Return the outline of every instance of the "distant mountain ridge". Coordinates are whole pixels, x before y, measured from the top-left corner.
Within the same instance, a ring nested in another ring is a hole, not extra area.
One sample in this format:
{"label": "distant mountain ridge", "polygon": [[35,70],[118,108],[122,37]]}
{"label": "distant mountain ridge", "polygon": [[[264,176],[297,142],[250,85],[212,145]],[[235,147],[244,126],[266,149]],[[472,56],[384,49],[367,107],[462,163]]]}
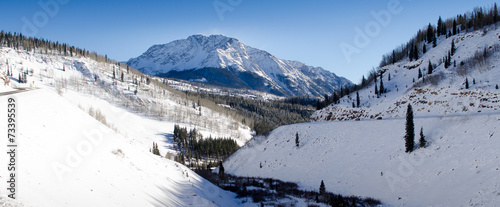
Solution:
{"label": "distant mountain ridge", "polygon": [[353,84],[348,80],[338,76],[320,67],[313,67],[297,61],[282,60],[265,51],[246,46],[237,39],[220,35],[205,36],[201,35],[194,35],[185,39],[173,41],[166,44],[154,45],[139,57],[130,59],[127,64],[147,74],[165,77],[184,79],[190,81],[204,82],[210,84],[228,87],[249,89],[262,91],[282,96],[302,96],[306,95],[319,96],[332,93],[342,86]]}

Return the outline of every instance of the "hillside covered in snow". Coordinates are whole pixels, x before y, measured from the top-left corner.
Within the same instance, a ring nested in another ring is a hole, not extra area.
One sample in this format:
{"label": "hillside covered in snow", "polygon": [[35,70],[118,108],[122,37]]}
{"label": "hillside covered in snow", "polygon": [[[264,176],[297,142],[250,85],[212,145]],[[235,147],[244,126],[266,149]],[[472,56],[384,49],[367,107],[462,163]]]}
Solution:
{"label": "hillside covered in snow", "polygon": [[[0,66],[2,77],[0,95],[4,101],[13,96],[17,102],[18,146],[17,194],[15,202],[8,197],[9,191],[5,188],[0,189],[0,204],[10,206],[236,206],[239,202],[235,194],[223,190],[204,179],[183,165],[172,160],[177,153],[172,138],[174,124],[198,130],[203,136],[234,138],[240,146],[251,138],[251,130],[237,121],[221,107],[207,101],[191,98],[168,87],[159,80],[142,74],[131,68],[105,60],[100,61],[78,55],[64,55],[57,51],[27,51],[4,47],[0,51]],[[3,180],[10,177],[6,167],[1,169],[0,176]],[[153,142],[157,144],[161,157],[151,153]],[[0,163],[8,163],[8,156],[0,156]],[[7,110],[2,110],[0,116],[7,117]],[[7,127],[7,120],[2,118],[1,124]],[[7,100],[2,102],[2,107],[7,109]],[[6,96],[5,92],[21,92]],[[7,134],[6,128],[2,127],[0,132]],[[0,150],[7,151],[5,143]]]}
{"label": "hillside covered in snow", "polygon": [[[304,189],[317,190],[322,179],[328,191],[339,194],[372,197],[380,200],[388,206],[494,206],[500,204],[500,163],[498,149],[500,145],[500,67],[500,30],[497,25],[491,25],[478,30],[460,32],[454,35],[437,36],[435,48],[431,43],[421,43],[416,47],[421,48],[426,45],[425,54],[420,49],[418,59],[403,58],[393,64],[387,64],[372,73],[376,77],[329,106],[315,112],[311,118],[312,122],[279,127],[266,137],[256,137],[224,162],[226,171],[233,174],[243,176],[269,177],[297,183]],[[417,148],[413,153],[405,153],[405,117],[409,103],[413,108],[417,147],[421,128],[427,143],[426,148]],[[452,42],[455,47],[454,54],[447,55],[452,49]]]}
{"label": "hillside covered in snow", "polygon": [[342,86],[351,86],[351,82],[319,67],[308,66],[298,61],[282,60],[264,51],[247,46],[236,39],[220,35],[205,36],[201,35],[194,35],[182,40],[178,40],[162,45],[154,45],[139,57],[130,59],[127,64],[147,74],[165,77],[169,77],[227,87],[262,91],[281,96],[303,96],[307,95],[318,96],[325,94],[331,94]]}

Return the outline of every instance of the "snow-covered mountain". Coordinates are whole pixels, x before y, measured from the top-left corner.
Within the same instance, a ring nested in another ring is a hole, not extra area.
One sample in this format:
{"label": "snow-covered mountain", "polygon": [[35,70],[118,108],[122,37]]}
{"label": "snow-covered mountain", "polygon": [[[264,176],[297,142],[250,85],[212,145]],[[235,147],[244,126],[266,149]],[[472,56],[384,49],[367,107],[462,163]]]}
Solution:
{"label": "snow-covered mountain", "polygon": [[[317,189],[323,179],[327,190],[336,193],[378,198],[388,206],[497,206],[500,202],[499,192],[500,180],[500,157],[498,151],[500,144],[500,72],[500,29],[497,24],[471,32],[462,32],[447,38],[443,36],[438,37],[436,48],[428,43],[426,53],[419,53],[419,59],[411,61],[407,58],[381,68],[377,82],[371,82],[359,90],[360,107],[352,107],[356,102],[356,92],[342,98],[339,103],[315,112],[311,118],[313,122],[284,126],[275,130],[267,137],[254,138],[223,163],[227,173],[243,176],[270,177],[298,183],[303,189]],[[411,153],[405,153],[405,114],[409,103],[413,106],[416,146],[419,142],[421,128],[428,144],[425,148],[419,148]],[[457,49],[451,57],[451,66],[445,68],[443,59],[451,48],[452,40]],[[387,92],[378,97],[375,93],[375,83],[380,90],[380,79]],[[427,74],[429,61],[435,66],[432,74]],[[297,132],[299,137],[299,147],[295,142]],[[424,76],[419,78],[419,69]]]}
{"label": "snow-covered mountain", "polygon": [[220,35],[205,36],[201,35],[193,35],[186,39],[173,41],[167,44],[155,45],[151,47],[139,57],[130,59],[127,64],[147,74],[159,76],[176,78],[193,81],[203,82],[215,85],[237,88],[244,88],[262,91],[282,96],[296,96],[307,95],[320,96],[324,94],[330,94],[342,86],[353,84],[349,81],[319,67],[308,66],[300,62],[279,59],[265,51],[253,48],[245,45],[236,39]]}

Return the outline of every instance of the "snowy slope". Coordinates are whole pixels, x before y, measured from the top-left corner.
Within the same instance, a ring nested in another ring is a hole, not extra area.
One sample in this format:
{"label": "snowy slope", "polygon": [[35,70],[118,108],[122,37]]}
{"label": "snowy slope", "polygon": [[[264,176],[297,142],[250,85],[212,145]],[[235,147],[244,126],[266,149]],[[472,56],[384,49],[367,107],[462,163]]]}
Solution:
{"label": "snowy slope", "polygon": [[[148,136],[140,137],[136,134],[125,137],[102,124],[77,107],[55,93],[47,90],[42,89],[15,95],[18,103],[19,136],[18,167],[20,171],[18,175],[18,195],[17,200],[27,206],[179,206],[198,205],[228,206],[235,205],[234,195],[223,191],[197,175],[186,167],[164,158],[156,156],[148,151],[149,145],[154,141],[162,141]],[[128,115],[126,110],[115,108],[115,114]],[[111,105],[94,102],[99,107],[112,107]],[[0,163],[7,163],[6,157],[2,155]],[[72,96],[80,100],[87,100],[84,96]],[[6,169],[2,169],[1,177],[6,177]],[[7,193],[5,189],[0,189],[3,196]],[[125,123],[125,119],[120,122],[112,122],[116,124]],[[144,123],[152,121],[143,118]],[[6,145],[1,145],[3,152]],[[5,120],[1,123],[6,126]],[[1,116],[6,116],[4,111]],[[4,108],[6,103],[2,102]]]}
{"label": "snowy slope", "polygon": [[[243,176],[271,177],[296,182],[304,189],[318,189],[320,181],[325,180],[326,190],[341,194],[374,197],[391,206],[496,206],[500,201],[500,164],[498,149],[500,145],[500,91],[494,87],[500,84],[500,55],[498,49],[500,30],[493,26],[480,31],[458,34],[450,38],[439,37],[437,48],[427,44],[428,51],[415,61],[404,60],[382,68],[384,87],[389,91],[378,98],[374,94],[374,82],[359,90],[361,108],[353,108],[351,104],[357,100],[355,92],[341,99],[339,104],[329,106],[316,112],[311,118],[314,122],[280,127],[265,138],[255,138],[224,163],[227,172]],[[413,104],[417,145],[421,126],[429,146],[409,154],[404,150],[405,116],[408,103]],[[465,72],[459,67],[461,61],[466,61],[478,51],[482,53],[485,48],[494,55]],[[457,67],[445,68],[440,62],[450,49],[453,39],[457,48],[456,54],[451,58],[457,62]],[[426,74],[429,60],[437,66],[431,76]],[[295,147],[295,133],[299,134],[300,147]],[[425,83],[418,76],[419,67],[424,74]],[[465,89],[465,78],[469,81],[470,89]],[[381,116],[383,120],[374,120]]]}
{"label": "snowy slope", "polygon": [[[361,108],[352,108],[352,102],[356,102],[356,94],[354,93],[341,99],[339,104],[329,106],[316,112],[311,118],[316,121],[325,120],[348,120],[358,118],[395,117],[404,117],[406,110],[406,103],[411,103],[416,112],[417,116],[429,116],[436,115],[482,113],[498,112],[500,108],[500,90],[495,89],[495,85],[500,85],[500,53],[496,52],[485,62],[473,68],[469,68],[466,74],[460,72],[460,63],[473,56],[477,51],[482,53],[485,48],[492,52],[498,49],[500,42],[500,30],[489,26],[485,35],[482,30],[468,33],[461,33],[446,39],[443,35],[439,38],[438,45],[433,49],[430,43],[426,48],[431,48],[417,60],[411,62],[406,59],[395,64],[383,67],[384,72],[383,77],[384,87],[389,91],[378,99],[374,93],[374,86],[373,82],[359,91]],[[443,64],[438,64],[450,49],[452,40],[455,40],[456,52],[451,61],[457,60],[457,67],[452,66],[446,69]],[[433,76],[439,76],[440,82],[421,84],[422,78],[418,80],[418,70],[421,69],[425,79],[431,79],[427,72],[428,61],[439,66],[433,70]],[[465,81],[467,77],[470,86],[469,90],[465,90]],[[477,84],[472,84],[474,79]],[[390,74],[391,80],[387,80]]]}
{"label": "snowy slope", "polygon": [[[271,177],[288,181],[298,182],[302,188],[317,190],[322,179],[327,190],[339,194],[373,197],[391,206],[458,206],[473,205],[496,206],[500,201],[499,192],[500,180],[500,156],[498,152],[500,145],[500,114],[490,115],[438,118],[415,118],[415,129],[423,127],[425,136],[429,143],[429,148],[419,149],[410,154],[404,152],[404,119],[333,122],[323,122],[300,124],[281,127],[274,131],[266,138],[252,140],[224,163],[227,173],[243,176]],[[298,131],[300,147],[295,147],[295,135]]]}
{"label": "snowy slope", "polygon": [[[184,166],[164,157],[168,153],[175,154],[171,137],[173,132],[174,124],[197,129],[205,136],[222,137],[232,137],[242,146],[251,136],[251,130],[223,113],[212,111],[210,107],[200,106],[165,88],[159,87],[153,83],[147,84],[140,75],[132,72],[128,73],[123,68],[119,69],[112,64],[99,63],[88,58],[78,57],[64,57],[2,48],[0,52],[0,73],[5,72],[9,68],[13,73],[9,85],[2,85],[2,91],[12,91],[19,87],[35,89],[9,96],[0,96],[1,106],[6,109],[7,97],[14,96],[18,100],[19,152],[18,198],[14,201],[6,198],[7,192],[5,188],[0,189],[0,205],[15,206],[234,206],[240,204],[233,193],[224,191],[205,180]],[[28,83],[18,83],[17,76],[22,71],[28,72]],[[149,151],[153,142],[158,143],[160,153],[163,157],[156,156]],[[124,72],[124,81],[111,80],[113,68],[118,75]],[[89,115],[89,111],[100,112],[104,118],[97,119]],[[0,176],[3,180],[8,177],[7,168],[1,168]],[[140,86],[132,83],[133,78],[143,79]],[[7,163],[7,156],[0,156],[0,163]],[[7,117],[6,110],[2,110],[0,116]],[[1,127],[0,132],[7,135],[6,128]],[[7,126],[6,119],[2,119],[1,126]],[[6,151],[6,145],[0,145],[1,150]],[[133,91],[137,86],[138,92],[136,96]],[[93,80],[97,75],[98,81]]]}
{"label": "snowy slope", "polygon": [[[341,86],[352,84],[348,80],[318,67],[311,67],[299,62],[282,60],[264,51],[247,46],[236,39],[219,35],[204,36],[200,35],[194,35],[182,40],[177,40],[167,44],[153,46],[140,56],[129,60],[127,64],[138,69],[147,74],[165,76],[232,87],[253,89],[268,92],[279,95],[291,96],[304,95],[322,95],[326,93],[330,94]],[[217,76],[222,76],[230,81],[226,82]]]}

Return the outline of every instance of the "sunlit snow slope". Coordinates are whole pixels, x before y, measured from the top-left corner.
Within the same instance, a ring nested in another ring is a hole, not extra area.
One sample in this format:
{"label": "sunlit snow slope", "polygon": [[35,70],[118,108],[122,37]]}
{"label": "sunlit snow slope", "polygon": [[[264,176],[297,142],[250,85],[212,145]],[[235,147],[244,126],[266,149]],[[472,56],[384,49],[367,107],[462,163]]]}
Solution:
{"label": "sunlit snow slope", "polygon": [[[339,104],[329,106],[316,112],[311,118],[314,122],[280,127],[272,132],[267,138],[261,137],[252,140],[224,163],[227,172],[243,176],[271,177],[288,181],[297,181],[302,188],[316,190],[323,179],[327,190],[339,194],[373,197],[390,206],[497,206],[500,202],[500,102],[500,91],[494,87],[500,83],[500,56],[498,52],[500,29],[489,27],[484,30],[458,34],[446,39],[443,35],[439,38],[437,47],[433,48],[431,44],[427,45],[428,51],[415,61],[404,60],[381,68],[382,76],[387,92],[378,98],[374,93],[374,82],[359,90],[361,108],[353,108],[351,103],[356,102],[356,92],[341,99]],[[421,127],[428,144],[427,148],[420,148],[411,153],[405,153],[405,114],[409,102],[413,105],[417,146]],[[484,50],[491,54],[490,58],[471,67],[460,68],[460,63],[473,57],[477,51],[482,55]],[[446,68],[440,62],[450,49],[451,41],[455,41],[457,52],[451,59],[457,61],[457,65]],[[426,74],[429,60],[437,66],[431,76]],[[419,68],[424,74],[425,83],[418,75]],[[299,136],[299,147],[295,146],[296,132]],[[464,88],[466,77],[469,82],[469,89]]]}

